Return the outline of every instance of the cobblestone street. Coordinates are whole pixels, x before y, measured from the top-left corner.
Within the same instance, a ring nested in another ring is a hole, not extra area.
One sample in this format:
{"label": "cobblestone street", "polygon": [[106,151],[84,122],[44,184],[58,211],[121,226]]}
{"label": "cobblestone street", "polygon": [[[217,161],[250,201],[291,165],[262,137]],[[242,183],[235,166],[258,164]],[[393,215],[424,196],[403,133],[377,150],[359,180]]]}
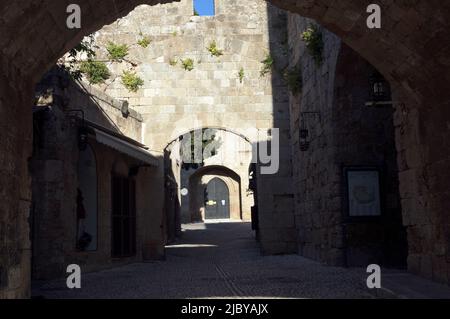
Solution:
{"label": "cobblestone street", "polygon": [[180,242],[167,247],[167,260],[159,262],[136,264],[95,273],[84,274],[82,278],[82,288],[78,290],[70,290],[65,287],[65,280],[35,283],[33,292],[33,296],[42,296],[49,298],[259,298],[372,298],[371,294],[365,286],[366,275],[363,270],[328,267],[296,255],[264,257],[260,255],[257,243],[254,239],[248,223],[236,223],[215,221],[207,224],[183,225],[183,237]]}

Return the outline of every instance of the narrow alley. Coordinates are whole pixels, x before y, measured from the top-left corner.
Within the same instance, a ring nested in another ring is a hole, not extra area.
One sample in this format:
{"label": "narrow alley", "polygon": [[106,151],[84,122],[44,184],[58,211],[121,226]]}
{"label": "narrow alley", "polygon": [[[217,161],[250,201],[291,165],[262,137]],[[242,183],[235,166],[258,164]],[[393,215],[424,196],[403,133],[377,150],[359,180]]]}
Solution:
{"label": "narrow alley", "polygon": [[253,238],[249,223],[222,221],[214,220],[204,224],[184,224],[182,240],[175,244],[166,247],[166,261],[162,262],[139,263],[104,271],[82,275],[82,289],[69,290],[66,286],[65,280],[59,280],[35,283],[32,296],[50,298],[213,298],[372,298],[373,296],[365,285],[366,275],[364,271],[359,269],[348,269],[325,266],[297,255],[277,256],[261,256],[257,243]]}
{"label": "narrow alley", "polygon": [[354,0],[135,0],[74,1],[27,0],[0,3],[0,131],[0,299],[215,299],[233,299],[232,303],[244,299],[337,299],[450,299],[450,70],[450,2],[388,0],[377,3]]}

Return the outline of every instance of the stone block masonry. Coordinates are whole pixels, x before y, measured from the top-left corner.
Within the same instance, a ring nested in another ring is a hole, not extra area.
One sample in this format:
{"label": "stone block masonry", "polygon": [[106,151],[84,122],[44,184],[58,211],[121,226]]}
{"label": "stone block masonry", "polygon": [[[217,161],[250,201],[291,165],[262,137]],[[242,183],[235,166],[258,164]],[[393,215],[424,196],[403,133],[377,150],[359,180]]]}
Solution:
{"label": "stone block masonry", "polygon": [[[136,93],[131,93],[124,88],[118,77],[101,87],[110,95],[120,99],[126,99],[142,114],[147,125],[145,141],[151,148],[162,149],[172,140],[192,129],[194,125],[214,126],[244,131],[249,128],[269,129],[273,127],[273,107],[271,76],[261,77],[262,60],[270,53],[267,10],[267,5],[262,1],[251,1],[245,4],[239,4],[234,1],[216,1],[217,13],[212,17],[201,17],[193,16],[192,1],[184,0],[179,3],[154,7],[142,6],[135,9],[131,14],[100,30],[96,35],[97,44],[101,47],[99,54],[100,59],[106,57],[105,47],[109,41],[130,46],[130,52],[126,59],[138,64],[134,71],[145,81],[144,87]],[[113,63],[109,66],[116,76],[131,66],[126,63]],[[218,57],[212,56],[207,50],[212,42],[216,42],[218,48],[223,51],[223,55]],[[192,59],[194,68],[190,73],[182,67],[182,60]],[[137,41],[145,35],[151,42],[147,49],[137,45]],[[245,71],[241,84],[239,77],[239,72],[241,68]]]}
{"label": "stone block masonry", "polygon": [[[280,128],[280,170],[276,175],[259,177],[262,202],[258,203],[261,223],[261,240],[263,252],[267,254],[291,253],[296,251],[295,236],[288,236],[294,228],[292,205],[285,205],[284,198],[292,196],[291,168],[289,140],[289,108],[286,84],[282,80],[281,73],[287,59],[286,53],[283,49],[283,41],[286,37],[286,14],[263,1],[257,0],[242,2],[231,0],[216,1],[216,15],[212,17],[193,16],[192,0],[183,0],[179,3],[156,6],[139,6],[127,16],[103,28],[95,34],[96,43],[99,47],[98,54],[100,59],[107,58],[106,48],[109,42],[128,45],[130,51],[125,60],[133,62],[135,66],[127,62],[107,64],[114,76],[99,88],[115,98],[128,100],[131,106],[141,113],[145,124],[144,143],[154,150],[162,150],[179,136],[195,129],[210,127],[228,129],[242,135],[255,144],[260,142],[257,137],[248,135],[249,129],[258,129],[267,133],[273,128]],[[119,78],[122,71],[132,68],[144,81],[144,86],[135,93],[126,90]],[[267,75],[262,76],[261,71],[264,67],[263,60],[270,56],[275,60],[275,65]],[[223,55],[213,56],[208,49],[214,41]],[[187,59],[192,59],[193,71],[186,71],[181,64]],[[149,46],[145,48],[136,44],[143,36],[150,40]],[[233,152],[238,150],[226,149],[225,152]],[[242,69],[243,73],[242,80],[239,74]],[[244,176],[249,167],[243,169]]]}

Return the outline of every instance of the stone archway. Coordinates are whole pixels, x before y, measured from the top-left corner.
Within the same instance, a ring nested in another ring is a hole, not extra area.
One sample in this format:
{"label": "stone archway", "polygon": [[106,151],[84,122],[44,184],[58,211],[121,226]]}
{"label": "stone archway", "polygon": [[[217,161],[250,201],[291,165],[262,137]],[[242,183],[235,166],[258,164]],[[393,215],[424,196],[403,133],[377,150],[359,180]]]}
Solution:
{"label": "stone archway", "polygon": [[[249,184],[248,171],[252,161],[252,141],[248,138],[237,132],[231,131],[227,129],[213,128],[208,127],[207,129],[214,131],[215,140],[218,141],[216,150],[214,155],[208,158],[204,158],[203,164],[191,165],[183,165],[184,161],[182,151],[181,152],[183,140],[179,138],[171,142],[166,148],[166,174],[176,180],[178,189],[177,193],[180,202],[179,223],[187,223],[203,221],[205,216],[203,199],[205,185],[214,177],[220,177],[226,184],[230,192],[231,203],[230,203],[231,219],[240,220],[250,220],[251,216],[251,207],[254,203],[253,197],[248,194]],[[169,210],[165,212],[169,217],[176,213],[173,211]]]}
{"label": "stone archway", "polygon": [[[424,274],[421,264],[432,265],[443,274],[448,267],[449,246],[444,242],[449,233],[447,211],[449,191],[448,175],[450,149],[448,134],[448,122],[450,118],[450,92],[445,88],[450,79],[450,41],[448,37],[450,4],[441,2],[414,2],[415,6],[403,1],[393,1],[384,8],[383,28],[379,30],[368,30],[365,25],[365,8],[369,1],[349,0],[330,3],[326,0],[305,1],[301,0],[270,0],[273,4],[302,15],[313,18],[335,33],[383,73],[393,85],[395,99],[400,102],[396,116],[398,161],[406,168],[400,174],[400,189],[406,222],[410,227],[410,238],[414,242],[415,252],[410,257],[410,270]],[[29,294],[29,267],[30,249],[27,217],[30,205],[30,182],[27,165],[27,161],[31,153],[31,104],[34,85],[46,69],[83,37],[132,10],[136,5],[144,3],[151,4],[165,3],[171,1],[115,0],[96,1],[94,10],[92,1],[84,0],[78,2],[86,13],[82,30],[68,30],[65,26],[65,10],[70,1],[56,1],[48,0],[4,3],[0,5],[2,28],[0,63],[0,128],[4,135],[0,142],[0,156],[2,175],[0,185],[2,199],[0,221],[2,225],[1,251],[0,262],[3,267],[0,274],[1,282],[0,297],[23,297]],[[442,281],[448,281],[447,275],[441,275]],[[441,234],[436,245],[435,234]]]}

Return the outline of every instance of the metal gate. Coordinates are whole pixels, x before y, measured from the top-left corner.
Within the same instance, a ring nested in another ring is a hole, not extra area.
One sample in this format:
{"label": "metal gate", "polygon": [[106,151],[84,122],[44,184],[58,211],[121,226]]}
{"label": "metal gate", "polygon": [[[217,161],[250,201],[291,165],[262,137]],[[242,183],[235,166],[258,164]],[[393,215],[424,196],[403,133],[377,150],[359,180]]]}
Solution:
{"label": "metal gate", "polygon": [[206,208],[205,219],[229,219],[230,215],[229,190],[227,186],[223,181],[218,178],[213,178],[208,184],[206,188],[205,199],[205,204]]}

